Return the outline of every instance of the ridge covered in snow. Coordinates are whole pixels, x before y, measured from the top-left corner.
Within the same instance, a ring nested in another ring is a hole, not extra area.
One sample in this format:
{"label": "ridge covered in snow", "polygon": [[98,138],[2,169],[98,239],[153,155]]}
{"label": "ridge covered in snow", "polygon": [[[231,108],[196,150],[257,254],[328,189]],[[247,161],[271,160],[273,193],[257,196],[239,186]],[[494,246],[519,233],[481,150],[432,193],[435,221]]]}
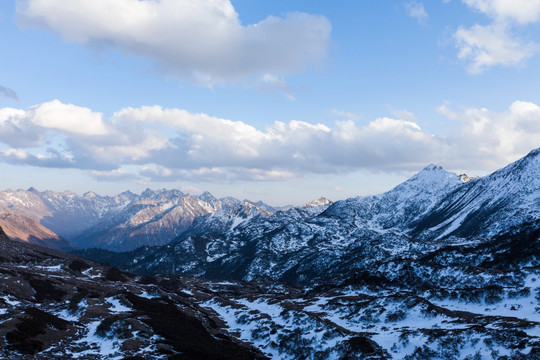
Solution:
{"label": "ridge covered in snow", "polygon": [[323,200],[324,206],[311,213],[312,207],[300,207],[268,214],[260,213],[250,218],[236,219],[232,212],[219,212],[196,219],[191,227],[167,247],[145,248],[111,257],[97,252],[85,254],[100,259],[103,255],[112,263],[135,272],[150,273],[174,272],[178,274],[247,280],[276,280],[294,283],[309,283],[340,277],[353,271],[364,272],[378,262],[405,258],[416,259],[423,253],[435,251],[446,246],[481,244],[496,237],[540,220],[540,168],[539,151],[534,151],[522,159],[490,175],[465,181],[462,176],[447,171],[437,165],[429,165],[406,181],[385,193],[379,195],[353,198],[332,203]]}

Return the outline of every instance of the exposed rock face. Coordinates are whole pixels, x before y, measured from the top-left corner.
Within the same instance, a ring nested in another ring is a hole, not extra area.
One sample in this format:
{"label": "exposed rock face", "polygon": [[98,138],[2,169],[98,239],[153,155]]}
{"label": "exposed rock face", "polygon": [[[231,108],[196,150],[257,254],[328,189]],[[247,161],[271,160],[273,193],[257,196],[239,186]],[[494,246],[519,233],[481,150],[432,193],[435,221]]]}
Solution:
{"label": "exposed rock face", "polygon": [[11,239],[40,245],[61,250],[72,250],[73,248],[70,242],[62,238],[49,229],[29,218],[9,212],[0,210],[0,225],[4,230],[7,236]]}

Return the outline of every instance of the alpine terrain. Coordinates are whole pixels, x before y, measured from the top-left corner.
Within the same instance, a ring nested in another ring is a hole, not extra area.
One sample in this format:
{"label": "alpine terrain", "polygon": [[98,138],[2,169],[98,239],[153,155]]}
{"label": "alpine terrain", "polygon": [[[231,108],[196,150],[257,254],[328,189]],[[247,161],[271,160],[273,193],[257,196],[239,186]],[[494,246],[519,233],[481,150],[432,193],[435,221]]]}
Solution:
{"label": "alpine terrain", "polygon": [[[7,212],[30,220],[79,248],[74,254],[91,260],[34,245],[30,240],[12,235],[1,238],[0,269],[2,284],[0,291],[0,354],[17,358],[174,359],[266,358],[283,359],[540,359],[540,149],[485,177],[458,175],[431,164],[387,193],[332,202],[323,198],[299,207],[274,208],[265,204],[231,198],[215,199],[209,192],[195,197],[175,190],[146,191],[139,195],[127,192],[113,197],[29,190],[6,191],[0,194],[0,206]],[[59,248],[54,242],[43,245]]]}

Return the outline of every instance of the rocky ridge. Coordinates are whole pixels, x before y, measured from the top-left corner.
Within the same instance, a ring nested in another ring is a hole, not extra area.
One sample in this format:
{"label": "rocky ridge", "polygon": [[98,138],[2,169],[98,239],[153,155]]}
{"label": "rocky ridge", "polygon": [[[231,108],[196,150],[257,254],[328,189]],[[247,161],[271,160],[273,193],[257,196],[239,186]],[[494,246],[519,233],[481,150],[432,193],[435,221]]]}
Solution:
{"label": "rocky ridge", "polygon": [[[515,231],[525,231],[535,226],[540,217],[540,151],[535,150],[522,159],[485,177],[464,181],[463,177],[446,171],[438,166],[430,165],[405,182],[381,195],[354,198],[325,204],[323,208],[294,208],[284,211],[277,211],[270,216],[259,214],[244,221],[234,222],[231,214],[218,213],[198,218],[188,230],[171,244],[164,247],[144,247],[128,253],[117,254],[91,249],[81,254],[95,259],[106,260],[117,266],[139,273],[171,273],[214,278],[245,280],[274,280],[295,284],[316,283],[341,279],[353,273],[376,273],[382,271],[381,264],[407,259],[414,261],[424,254],[433,253],[447,246],[481,246]],[[532,258],[534,265],[539,260]]]}

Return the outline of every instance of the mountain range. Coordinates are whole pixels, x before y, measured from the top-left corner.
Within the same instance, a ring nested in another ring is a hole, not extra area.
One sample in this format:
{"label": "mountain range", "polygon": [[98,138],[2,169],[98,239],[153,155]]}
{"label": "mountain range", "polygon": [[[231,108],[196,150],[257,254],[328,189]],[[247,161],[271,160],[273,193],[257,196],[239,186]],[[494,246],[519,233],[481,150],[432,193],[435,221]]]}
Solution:
{"label": "mountain range", "polygon": [[[540,148],[515,162],[487,176],[474,178],[449,172],[432,164],[386,193],[333,202],[322,198],[300,207],[273,208],[263,203],[226,198],[218,199],[207,193],[195,197],[175,190],[146,191],[139,195],[127,192],[113,197],[22,190],[0,192],[1,218],[15,241],[0,233],[0,356],[38,359],[86,357],[100,359],[207,359],[232,358],[259,359],[405,359],[507,360],[540,359]],[[27,243],[48,239],[43,245],[69,248],[73,255]]]}
{"label": "mountain range", "polygon": [[[0,210],[4,216],[18,217],[18,221],[4,228],[9,237],[58,249],[98,247],[117,251],[131,250],[144,245],[162,245],[170,242],[189,228],[195,219],[207,214],[219,213],[234,217],[238,214],[238,219],[245,219],[260,212],[269,216],[277,209],[260,202],[241,201],[231,197],[218,199],[207,192],[197,196],[182,193],[178,190],[147,190],[138,195],[128,191],[114,196],[100,196],[92,192],[88,192],[81,196],[69,191],[61,192],[45,191],[41,192],[33,188],[26,190],[8,190],[0,192]],[[33,234],[38,226],[44,234]]]}
{"label": "mountain range", "polygon": [[[310,269],[322,269],[317,273],[332,276],[332,270],[356,256],[366,258],[370,261],[434,250],[442,246],[478,243],[540,219],[540,149],[535,149],[523,158],[487,176],[474,178],[449,172],[437,165],[429,165],[406,181],[387,192],[379,195],[352,198],[335,202],[322,198],[299,207],[275,208],[261,202],[243,201],[230,197],[218,199],[207,192],[196,196],[183,193],[177,190],[147,190],[139,195],[127,192],[114,196],[99,196],[91,191],[81,196],[68,191],[61,193],[33,189],[0,192],[0,223],[11,238],[65,250],[90,249],[79,253],[138,273],[168,273],[249,280],[272,279],[297,283],[317,278]],[[359,271],[369,265],[356,265]],[[101,250],[111,250],[122,254],[109,253]]]}
{"label": "mountain range", "polygon": [[485,177],[472,178],[451,173],[438,166],[429,165],[411,178],[388,192],[379,195],[353,198],[333,203],[325,201],[269,214],[258,210],[253,216],[242,218],[224,209],[198,217],[187,230],[170,244],[159,247],[143,247],[133,251],[119,254],[93,249],[78,253],[137,273],[171,273],[214,278],[245,280],[276,280],[291,283],[319,282],[373,270],[379,262],[405,258],[415,259],[422,254],[436,251],[447,246],[478,246],[517,229],[527,229],[540,219],[540,150],[534,150],[523,158]]}

